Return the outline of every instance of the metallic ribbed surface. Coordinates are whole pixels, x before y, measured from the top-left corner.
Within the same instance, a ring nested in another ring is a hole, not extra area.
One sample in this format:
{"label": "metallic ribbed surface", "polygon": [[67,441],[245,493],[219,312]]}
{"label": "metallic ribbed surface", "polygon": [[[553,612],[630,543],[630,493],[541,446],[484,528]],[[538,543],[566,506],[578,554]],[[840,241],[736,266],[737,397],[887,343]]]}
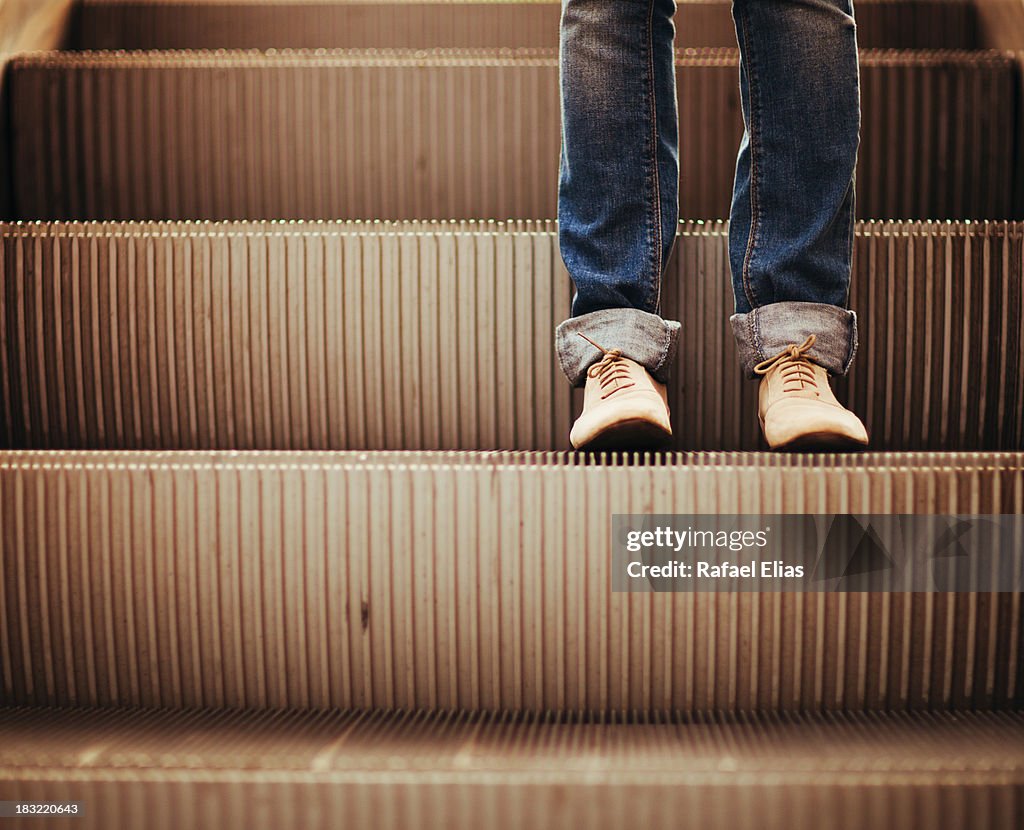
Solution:
{"label": "metallic ribbed surface", "polygon": [[[12,709],[0,712],[0,783],[8,797],[82,800],[86,815],[65,822],[77,828],[145,827],[153,830],[306,827],[339,827],[440,830],[450,828],[677,828],[682,825],[747,830],[817,830],[824,826],[857,830],[981,828],[1016,830],[1024,819],[1024,724],[1019,714],[776,716],[536,717],[460,714],[421,715],[98,711]],[[36,827],[22,818],[17,827]]]}
{"label": "metallic ribbed surface", "polygon": [[[558,0],[508,2],[429,0],[378,2],[370,0],[103,0],[85,0],[79,3],[73,45],[77,49],[334,48],[527,47],[557,47],[560,6]],[[969,0],[858,0],[856,10],[860,45],[875,48],[973,48],[978,46],[975,5]],[[679,0],[675,19],[678,47],[728,47],[736,45],[729,0]]]}
{"label": "metallic ribbed surface", "polygon": [[839,512],[844,513],[1020,513],[1024,508],[1024,465],[1020,454],[919,457],[868,455],[857,465],[834,466],[828,458],[760,456],[673,459],[675,465],[579,464],[560,455],[542,454],[505,464],[503,455],[465,464],[459,458],[375,457],[372,453],[336,455],[7,454],[0,456],[0,654],[4,704],[190,707],[434,709],[560,711],[753,711],[957,709],[1020,706],[1023,674],[1021,594],[620,594],[610,592],[610,519],[613,513]]}
{"label": "metallic ribbed surface", "polygon": [[[11,63],[10,88],[15,216],[24,219],[552,218],[556,215],[559,119],[556,52],[549,49],[499,50],[384,50],[290,53],[54,53],[19,57]],[[1005,218],[1013,216],[1011,200],[1017,145],[1014,100],[1017,67],[1011,55],[995,52],[866,52],[862,61],[864,119],[858,181],[859,215],[875,218]],[[701,218],[726,217],[741,126],[735,50],[680,50],[681,215]]]}
{"label": "metallic ribbed surface", "polygon": [[[571,292],[552,222],[362,223],[298,224],[0,225],[0,446],[17,448],[246,449],[558,449],[566,447],[576,401],[554,357],[553,328],[569,311]],[[836,383],[839,394],[864,416],[876,449],[976,450],[1024,448],[1024,225],[1011,223],[863,223],[858,226],[852,304],[859,314],[860,345],[851,376]],[[679,361],[670,389],[677,449],[757,449],[756,383],[741,378],[727,319],[733,310],[724,224],[684,223],[665,282],[664,314],[683,320]]]}
{"label": "metallic ribbed surface", "polygon": [[[1024,138],[1024,47],[1015,53],[1017,62],[1017,73],[1020,80],[1017,86],[1016,102],[1017,124],[1016,134]],[[1013,206],[1013,212],[1010,218],[1024,217],[1024,163],[1017,163],[1015,171],[1015,177],[1011,202]],[[1016,27],[1020,34],[1018,45],[1024,45],[1024,0],[1020,0],[1020,6],[1019,10],[1020,20]]]}

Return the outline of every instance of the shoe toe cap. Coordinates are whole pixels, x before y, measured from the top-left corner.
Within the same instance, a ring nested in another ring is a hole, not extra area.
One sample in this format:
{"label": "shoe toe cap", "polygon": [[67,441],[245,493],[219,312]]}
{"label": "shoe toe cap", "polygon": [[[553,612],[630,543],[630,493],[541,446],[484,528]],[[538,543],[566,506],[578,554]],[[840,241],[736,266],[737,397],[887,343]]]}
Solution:
{"label": "shoe toe cap", "polygon": [[765,437],[771,447],[783,446],[814,437],[824,445],[835,443],[845,443],[866,445],[869,439],[865,426],[857,415],[844,407],[815,401],[792,400],[778,402],[768,410],[763,420]]}
{"label": "shoe toe cap", "polygon": [[585,412],[578,418],[571,431],[570,436],[571,443],[577,448],[591,442],[595,437],[620,424],[631,422],[647,422],[671,435],[672,431],[667,407],[657,394],[652,392],[638,392],[607,401]]}

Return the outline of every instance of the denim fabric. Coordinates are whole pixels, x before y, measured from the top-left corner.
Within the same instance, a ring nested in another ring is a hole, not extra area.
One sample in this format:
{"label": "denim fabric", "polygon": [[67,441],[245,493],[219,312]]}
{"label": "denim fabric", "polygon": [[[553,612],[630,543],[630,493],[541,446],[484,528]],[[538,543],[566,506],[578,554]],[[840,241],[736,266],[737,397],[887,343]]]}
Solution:
{"label": "denim fabric", "polygon": [[602,353],[577,333],[581,332],[605,349],[618,348],[623,354],[644,366],[661,382],[667,382],[668,374],[676,354],[680,324],[674,321],[663,320],[660,316],[637,309],[606,309],[593,312],[564,321],[556,328],[556,349],[561,368],[574,387],[585,384],[587,368],[601,358]]}
{"label": "denim fabric", "polygon": [[[730,262],[736,314],[732,320],[743,368],[756,362],[765,346],[812,327],[822,345],[816,352],[836,374],[847,369],[856,347],[855,317],[813,310],[823,304],[844,311],[849,299],[854,210],[854,174],[860,139],[860,104],[856,33],[851,0],[733,0],[733,15],[741,57],[739,88],[745,129],[738,153],[730,219]],[[661,277],[675,242],[678,223],[679,146],[674,57],[674,0],[562,0],[560,67],[562,127],[558,199],[559,245],[575,290],[570,317],[580,322],[556,329],[556,347],[563,370],[574,384],[600,355],[568,341],[589,320],[601,319],[607,344],[664,376],[669,367],[652,363],[662,355],[657,347],[639,348],[628,336],[642,319],[653,340],[666,331],[676,339],[679,324],[664,320],[665,326],[631,312],[660,316]],[[621,313],[623,343],[614,342],[613,318]],[[779,306],[746,322],[751,310]]]}
{"label": "denim fabric", "polygon": [[857,47],[851,0],[734,0],[733,14],[742,54],[740,90],[745,129],[738,157],[730,220],[730,258],[737,314],[775,302],[804,301],[845,306],[848,300],[854,214],[854,175],[860,135],[860,114]]}
{"label": "denim fabric", "polygon": [[846,375],[855,354],[858,340],[856,312],[825,303],[801,302],[780,302],[758,307],[747,313],[731,315],[730,322],[739,348],[741,368],[747,378],[757,377],[753,369],[757,363],[773,357],[789,345],[802,343],[812,332],[817,336],[806,356],[835,375]]}
{"label": "denim fabric", "polygon": [[573,317],[608,308],[633,308],[655,313],[659,312],[661,275],[674,243],[678,222],[678,122],[675,78],[673,0],[563,0],[560,37],[561,145],[558,210],[561,255],[577,289],[572,306]]}

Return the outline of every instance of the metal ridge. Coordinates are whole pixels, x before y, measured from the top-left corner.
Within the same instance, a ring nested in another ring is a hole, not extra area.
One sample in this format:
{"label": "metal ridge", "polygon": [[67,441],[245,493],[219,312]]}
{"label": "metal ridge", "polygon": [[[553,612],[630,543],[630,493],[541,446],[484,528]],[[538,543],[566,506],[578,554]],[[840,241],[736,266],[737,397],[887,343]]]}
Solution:
{"label": "metal ridge", "polygon": [[[448,47],[422,48],[390,47],[337,48],[114,50],[47,51],[25,52],[12,56],[8,64],[12,72],[31,67],[50,66],[70,68],[94,66],[129,68],[140,66],[182,67],[283,66],[327,65],[394,66],[558,66],[558,49],[550,47]],[[987,49],[905,49],[868,48],[860,50],[860,64],[872,66],[910,65],[925,67],[951,64],[1008,65],[1013,64],[1016,53],[1011,50]],[[739,49],[732,47],[683,47],[675,49],[677,66],[698,65],[732,65],[738,63]]]}
{"label": "metal ridge", "polygon": [[[346,219],[165,220],[25,220],[0,222],[0,238],[129,237],[151,236],[155,237],[252,236],[294,234],[405,234],[409,235],[440,234],[473,234],[548,235],[558,233],[558,220],[553,218],[381,219],[350,218]],[[1024,234],[1024,221],[991,219],[860,219],[855,222],[855,235],[863,237],[929,236],[934,234],[965,233],[1017,235]],[[677,234],[685,236],[725,236],[728,232],[729,220],[717,219],[698,220],[681,218]]]}
{"label": "metal ridge", "polygon": [[468,451],[364,450],[330,451],[227,450],[213,451],[176,450],[0,450],[0,471],[33,470],[189,470],[212,471],[238,469],[269,471],[367,469],[393,470],[428,469],[544,470],[570,467],[672,470],[681,474],[689,470],[728,472],[755,469],[791,469],[847,475],[871,472],[983,473],[996,472],[1014,473],[1024,471],[1024,452],[946,452],[786,453],[708,451],[652,453],[605,452],[593,454],[564,451]]}

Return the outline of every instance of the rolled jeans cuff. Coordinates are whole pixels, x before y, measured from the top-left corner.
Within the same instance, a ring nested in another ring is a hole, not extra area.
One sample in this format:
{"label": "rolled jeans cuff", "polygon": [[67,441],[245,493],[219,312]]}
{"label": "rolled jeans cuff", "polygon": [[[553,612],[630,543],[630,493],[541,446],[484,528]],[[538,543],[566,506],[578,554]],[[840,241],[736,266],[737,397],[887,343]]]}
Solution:
{"label": "rolled jeans cuff", "polygon": [[660,382],[665,383],[677,352],[680,323],[663,319],[658,315],[632,308],[616,308],[596,311],[568,319],[557,326],[555,333],[555,347],[561,369],[573,386],[584,386],[588,368],[601,359],[602,353],[578,334],[584,334],[605,349],[617,349],[626,357],[642,365]]}
{"label": "rolled jeans cuff", "polygon": [[834,375],[845,375],[850,368],[858,345],[857,319],[854,311],[830,304],[798,301],[787,301],[760,306],[747,313],[732,314],[730,321],[737,344],[742,371],[748,379],[756,377],[754,367],[760,362],[773,357],[792,344],[800,345],[811,333],[815,334],[815,341],[807,353],[808,358]]}

